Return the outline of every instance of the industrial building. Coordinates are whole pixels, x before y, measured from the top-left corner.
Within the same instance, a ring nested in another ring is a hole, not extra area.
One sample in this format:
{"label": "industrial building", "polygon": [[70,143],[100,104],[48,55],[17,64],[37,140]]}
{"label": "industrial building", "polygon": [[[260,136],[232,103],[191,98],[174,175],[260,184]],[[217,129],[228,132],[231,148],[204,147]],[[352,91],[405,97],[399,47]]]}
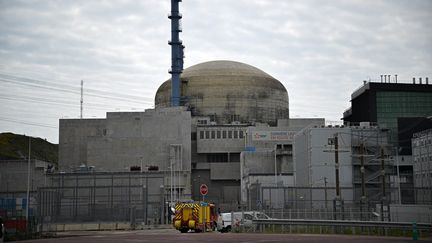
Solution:
{"label": "industrial building", "polygon": [[362,122],[368,122],[381,128],[389,130],[389,144],[393,147],[392,158],[394,161],[394,175],[399,175],[402,189],[401,203],[414,203],[413,163],[412,158],[411,139],[414,133],[430,128],[432,128],[432,121],[429,119],[432,113],[432,85],[426,77],[425,80],[413,78],[413,83],[397,83],[397,76],[395,76],[394,81],[390,83],[391,76],[386,74],[384,82],[366,82],[358,89],[351,94],[351,107],[344,112],[343,117],[345,126],[358,125]]}
{"label": "industrial building", "polygon": [[389,129],[389,141],[394,147],[398,146],[410,153],[409,148],[404,148],[401,143],[400,132],[406,128],[399,125],[401,118],[426,118],[432,114],[432,83],[429,83],[428,78],[423,83],[421,77],[418,84],[413,78],[413,84],[405,83],[390,83],[366,82],[358,89],[351,94],[351,107],[344,112],[343,119],[345,125],[354,124],[361,122],[367,122],[379,124],[380,127]]}
{"label": "industrial building", "polygon": [[200,200],[199,184],[207,184],[209,188],[206,200],[213,201],[226,208],[234,208],[241,204],[247,196],[242,197],[240,187],[252,181],[267,183],[274,182],[275,170],[285,185],[293,185],[293,172],[292,143],[295,133],[307,126],[324,126],[324,119],[289,119],[288,93],[280,82],[264,72],[247,64],[230,61],[213,61],[196,65],[184,70],[182,77],[181,101],[184,106],[170,108],[170,80],[163,83],[156,93],[155,108],[140,112],[123,112],[107,113],[107,119],[60,119],[59,169],[70,173],[82,165],[96,172],[148,171],[150,169],[163,172],[167,199],[191,199]]}
{"label": "industrial building", "polygon": [[427,204],[432,201],[432,129],[430,129],[414,134],[412,141],[413,161],[414,183],[415,188],[418,188],[416,195],[416,202],[419,204]]}
{"label": "industrial building", "polygon": [[303,196],[312,202],[314,208],[329,208],[336,199],[344,201],[346,205],[357,206],[361,204],[372,206],[379,203],[384,199],[384,203],[388,205],[390,201],[397,201],[397,192],[391,182],[392,168],[393,162],[388,159],[391,147],[387,141],[387,130],[364,123],[360,126],[314,127],[305,129],[297,134],[294,140],[295,182],[297,187],[311,187],[311,193],[307,193]]}

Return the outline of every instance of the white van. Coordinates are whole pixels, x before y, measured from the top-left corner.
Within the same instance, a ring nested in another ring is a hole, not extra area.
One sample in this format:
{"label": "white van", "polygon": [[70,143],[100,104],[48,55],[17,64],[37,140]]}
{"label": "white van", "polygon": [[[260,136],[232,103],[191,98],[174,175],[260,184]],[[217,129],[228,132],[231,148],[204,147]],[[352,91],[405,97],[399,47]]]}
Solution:
{"label": "white van", "polygon": [[[255,219],[270,219],[270,217],[264,213],[263,212],[253,211],[249,211],[245,212],[222,213],[219,218],[218,226],[218,230],[221,232],[226,232],[231,231],[232,227],[240,227],[238,226],[251,227],[252,225],[252,220]],[[231,214],[232,214],[234,218],[232,221]],[[242,215],[243,217],[243,222],[242,219]],[[234,225],[231,224],[233,223]]]}

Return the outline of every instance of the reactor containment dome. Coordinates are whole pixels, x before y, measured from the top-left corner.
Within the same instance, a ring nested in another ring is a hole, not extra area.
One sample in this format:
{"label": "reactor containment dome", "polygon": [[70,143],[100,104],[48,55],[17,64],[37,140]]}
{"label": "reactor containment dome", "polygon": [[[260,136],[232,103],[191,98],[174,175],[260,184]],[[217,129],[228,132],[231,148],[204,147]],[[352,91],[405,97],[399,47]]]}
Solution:
{"label": "reactor containment dome", "polygon": [[[207,116],[217,124],[250,123],[260,122],[272,125],[276,125],[278,119],[289,119],[289,104],[288,93],[281,82],[261,70],[250,65],[238,62],[222,60],[224,61],[211,61],[198,64],[185,69],[181,76],[181,105],[188,107],[191,111],[193,116]],[[170,106],[171,88],[171,78],[162,84],[157,90],[155,98],[155,108],[162,108]]]}

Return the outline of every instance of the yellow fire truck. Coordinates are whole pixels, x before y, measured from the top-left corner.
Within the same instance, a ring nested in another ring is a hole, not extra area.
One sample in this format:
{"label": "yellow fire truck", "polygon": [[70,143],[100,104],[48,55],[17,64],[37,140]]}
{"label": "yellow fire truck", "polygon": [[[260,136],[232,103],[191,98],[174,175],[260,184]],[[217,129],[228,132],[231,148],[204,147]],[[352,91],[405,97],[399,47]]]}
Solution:
{"label": "yellow fire truck", "polygon": [[195,232],[203,232],[211,230],[212,231],[216,230],[217,226],[217,218],[218,216],[214,204],[210,203],[202,202],[193,202],[191,203],[177,203],[175,206],[175,215],[173,220],[173,224],[176,229],[183,233],[185,233],[192,229]]}

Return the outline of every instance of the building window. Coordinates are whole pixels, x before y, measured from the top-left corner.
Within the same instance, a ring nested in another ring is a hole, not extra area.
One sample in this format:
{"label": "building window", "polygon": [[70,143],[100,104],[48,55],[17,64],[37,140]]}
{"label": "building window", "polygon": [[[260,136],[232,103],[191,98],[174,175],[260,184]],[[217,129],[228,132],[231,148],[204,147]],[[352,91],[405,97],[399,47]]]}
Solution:
{"label": "building window", "polygon": [[231,139],[232,139],[232,131],[230,131],[232,130],[228,131],[228,138]]}
{"label": "building window", "polygon": [[236,129],[234,132],[234,137],[232,138],[237,139],[238,137],[238,132]]}
{"label": "building window", "polygon": [[200,131],[200,139],[204,139],[204,131]]}
{"label": "building window", "polygon": [[226,139],[227,135],[226,137],[227,134],[225,130],[223,131],[222,132],[222,138],[225,139]]}
{"label": "building window", "polygon": [[210,139],[210,131],[205,131],[205,137],[206,139]]}
{"label": "building window", "polygon": [[239,132],[239,138],[242,138],[240,139],[244,138],[243,133],[243,132],[241,129]]}
{"label": "building window", "polygon": [[231,117],[230,117],[232,122],[239,121],[240,121],[240,115],[231,115]]}
{"label": "building window", "polygon": [[199,119],[201,120],[198,120],[198,125],[206,125],[207,124],[207,120],[203,119]]}
{"label": "building window", "polygon": [[217,132],[217,139],[220,139],[221,137],[221,132],[219,129]]}
{"label": "building window", "polygon": [[209,115],[210,120],[211,122],[215,122],[216,120],[216,114],[211,114],[213,115]]}
{"label": "building window", "polygon": [[212,163],[219,162],[228,162],[228,154],[226,153],[214,153],[212,154],[207,154],[207,162],[214,162]]}
{"label": "building window", "polygon": [[215,139],[215,131],[211,131],[211,139]]}
{"label": "building window", "polygon": [[229,161],[230,160],[229,162],[240,162],[240,153],[230,153],[230,157]]}

